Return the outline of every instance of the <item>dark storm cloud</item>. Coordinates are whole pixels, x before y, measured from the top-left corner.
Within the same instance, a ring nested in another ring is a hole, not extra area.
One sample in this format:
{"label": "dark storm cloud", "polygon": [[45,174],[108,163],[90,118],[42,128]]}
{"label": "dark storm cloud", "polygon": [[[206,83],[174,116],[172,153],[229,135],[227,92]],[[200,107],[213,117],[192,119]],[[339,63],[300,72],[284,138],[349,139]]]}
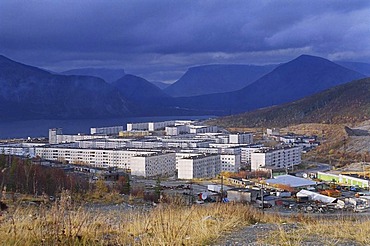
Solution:
{"label": "dark storm cloud", "polygon": [[259,63],[282,62],[304,53],[318,55],[332,59],[360,60],[370,62],[370,29],[370,1],[230,1],[101,1],[19,1],[3,0],[0,4],[0,52],[16,60],[56,70],[90,66],[115,67],[123,67],[128,71],[153,80],[175,80],[188,66],[211,63]]}

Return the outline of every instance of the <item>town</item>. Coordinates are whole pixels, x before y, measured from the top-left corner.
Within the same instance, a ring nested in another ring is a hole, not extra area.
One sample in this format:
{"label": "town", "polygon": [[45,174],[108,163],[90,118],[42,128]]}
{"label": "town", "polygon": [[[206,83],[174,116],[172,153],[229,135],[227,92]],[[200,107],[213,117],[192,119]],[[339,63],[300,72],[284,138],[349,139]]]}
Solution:
{"label": "town", "polygon": [[171,120],[173,121],[128,123],[124,131],[124,126],[96,127],[90,129],[90,134],[64,134],[61,128],[49,129],[48,142],[31,140],[2,141],[0,148],[1,154],[31,158],[35,163],[61,168],[67,172],[81,172],[91,183],[102,178],[106,183],[117,181],[120,175],[128,175],[133,186],[141,185],[147,190],[153,189],[157,179],[161,180],[161,193],[166,194],[175,194],[187,197],[186,202],[202,204],[209,202],[238,202],[252,204],[263,209],[268,208],[283,212],[293,212],[320,213],[340,211],[364,212],[370,207],[369,178],[363,173],[343,173],[333,172],[328,164],[313,163],[309,166],[302,165],[302,153],[306,153],[320,144],[316,136],[304,136],[291,133],[286,135],[280,134],[279,129],[269,129],[256,139],[253,132],[230,132],[220,127],[208,125],[193,120]]}

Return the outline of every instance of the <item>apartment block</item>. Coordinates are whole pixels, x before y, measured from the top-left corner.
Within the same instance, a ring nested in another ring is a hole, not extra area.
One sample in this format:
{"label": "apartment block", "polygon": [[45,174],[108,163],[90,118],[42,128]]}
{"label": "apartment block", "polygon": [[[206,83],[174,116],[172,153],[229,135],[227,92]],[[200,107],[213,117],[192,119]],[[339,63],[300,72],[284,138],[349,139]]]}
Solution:
{"label": "apartment block", "polygon": [[178,160],[178,178],[181,179],[207,178],[212,178],[217,176],[221,171],[221,163],[220,156],[212,154],[210,155],[202,154],[204,155],[200,155],[185,157]]}
{"label": "apartment block", "polygon": [[251,133],[238,133],[234,134],[229,134],[229,143],[234,144],[252,144],[253,142],[253,134]]}
{"label": "apartment block", "polygon": [[160,176],[164,177],[173,176],[176,170],[176,153],[148,153],[144,154],[138,155],[131,157],[131,161],[130,166],[132,176],[133,175],[147,177],[153,177]]}
{"label": "apartment block", "polygon": [[240,169],[241,162],[240,159],[240,155],[230,154],[222,154],[221,156],[220,154],[221,166],[221,171],[232,172],[238,172]]}
{"label": "apartment block", "polygon": [[94,167],[99,167],[103,168],[112,167],[116,167],[126,169],[131,169],[131,157],[144,154],[149,154],[153,152],[138,150],[129,150],[107,149],[91,149],[73,148],[53,147],[43,146],[41,147],[36,147],[35,150],[36,155],[43,159],[56,161],[67,162],[73,164],[79,164],[90,165]]}
{"label": "apartment block", "polygon": [[302,147],[286,147],[277,149],[264,148],[259,150],[251,153],[251,169],[256,170],[265,168],[274,169],[288,169],[292,167],[301,163],[301,159]]}
{"label": "apartment block", "polygon": [[103,135],[118,135],[120,131],[124,131],[123,126],[113,126],[111,127],[98,127],[90,128],[90,134],[92,135],[96,134]]}

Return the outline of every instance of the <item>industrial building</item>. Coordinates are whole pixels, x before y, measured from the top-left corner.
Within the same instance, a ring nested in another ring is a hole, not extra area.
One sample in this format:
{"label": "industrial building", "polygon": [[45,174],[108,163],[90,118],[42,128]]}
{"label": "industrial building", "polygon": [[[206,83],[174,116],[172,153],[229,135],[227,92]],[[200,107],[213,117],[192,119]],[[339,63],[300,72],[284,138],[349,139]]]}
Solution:
{"label": "industrial building", "polygon": [[341,184],[351,186],[356,186],[364,188],[369,188],[370,186],[370,180],[368,177],[362,176],[359,175],[354,173],[352,174],[337,174],[331,173],[317,172],[317,178],[324,181],[335,182],[339,184]]}

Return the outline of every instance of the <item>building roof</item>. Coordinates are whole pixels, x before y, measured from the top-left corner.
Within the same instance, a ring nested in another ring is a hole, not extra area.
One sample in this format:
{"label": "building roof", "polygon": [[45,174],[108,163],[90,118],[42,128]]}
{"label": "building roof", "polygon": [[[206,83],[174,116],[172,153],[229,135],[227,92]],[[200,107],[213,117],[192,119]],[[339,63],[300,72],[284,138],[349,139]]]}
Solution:
{"label": "building roof", "polygon": [[302,190],[297,193],[297,197],[309,197],[311,200],[318,201],[326,203],[332,203],[338,199],[331,197],[314,192],[306,190]]}
{"label": "building roof", "polygon": [[266,183],[270,185],[273,184],[280,184],[289,186],[293,188],[300,187],[315,185],[316,185],[316,182],[306,179],[297,177],[290,175],[280,175],[282,176],[278,176],[273,179],[270,179],[266,180]]}

